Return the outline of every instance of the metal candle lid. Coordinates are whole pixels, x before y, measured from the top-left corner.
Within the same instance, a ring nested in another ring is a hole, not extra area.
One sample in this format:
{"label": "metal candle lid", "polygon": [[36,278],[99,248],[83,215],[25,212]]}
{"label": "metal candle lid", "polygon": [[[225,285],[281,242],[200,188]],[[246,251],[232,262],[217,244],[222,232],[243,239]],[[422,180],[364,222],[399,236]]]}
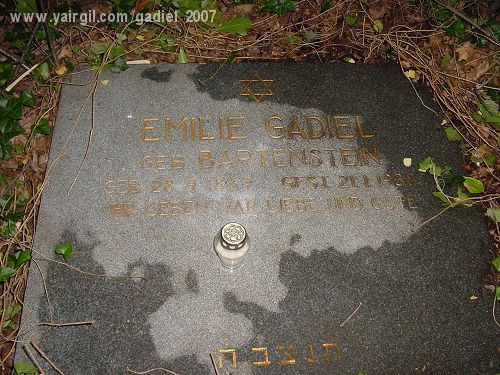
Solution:
{"label": "metal candle lid", "polygon": [[221,230],[221,243],[223,247],[229,250],[236,250],[242,248],[245,244],[247,240],[247,236],[245,228],[241,224],[235,223],[227,223]]}

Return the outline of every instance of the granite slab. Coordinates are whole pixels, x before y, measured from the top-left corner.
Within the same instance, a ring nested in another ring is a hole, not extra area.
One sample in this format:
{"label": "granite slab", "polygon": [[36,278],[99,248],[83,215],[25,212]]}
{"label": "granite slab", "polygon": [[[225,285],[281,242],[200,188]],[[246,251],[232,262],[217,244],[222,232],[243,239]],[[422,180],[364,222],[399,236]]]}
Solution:
{"label": "granite slab", "polygon": [[[493,374],[499,371],[498,330],[491,316],[492,295],[483,288],[488,270],[488,239],[481,213],[474,209],[456,208],[419,229],[419,225],[440,210],[440,202],[432,196],[433,179],[418,171],[418,163],[427,156],[458,169],[461,156],[456,144],[447,141],[429,91],[417,85],[416,90],[396,65],[265,63],[241,63],[223,65],[134,65],[121,74],[104,73],[91,96],[91,73],[76,73],[62,91],[50,154],[47,185],[42,195],[34,246],[38,267],[31,265],[22,321],[22,340],[36,341],[66,375],[127,374],[163,367],[180,375],[216,374],[208,355],[212,354],[219,374],[249,375],[338,374]],[[223,268],[212,243],[219,230],[230,221],[243,224],[252,243],[242,266],[233,271]],[[64,260],[53,253],[54,246],[69,241],[74,245],[74,256],[65,263],[79,270],[43,259]],[[40,326],[40,322],[66,323],[95,320],[93,325],[54,327]],[[46,361],[38,358],[48,375],[54,372]],[[404,166],[403,158],[412,158],[412,166]]]}

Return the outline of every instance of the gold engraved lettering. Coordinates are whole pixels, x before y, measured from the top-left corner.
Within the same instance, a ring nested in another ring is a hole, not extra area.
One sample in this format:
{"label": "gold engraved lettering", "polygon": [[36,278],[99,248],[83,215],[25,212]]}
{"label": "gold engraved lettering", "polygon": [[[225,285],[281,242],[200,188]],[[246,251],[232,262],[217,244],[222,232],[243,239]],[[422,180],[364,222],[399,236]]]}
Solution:
{"label": "gold engraved lettering", "polygon": [[366,148],[360,148],[359,151],[359,155],[360,163],[363,165],[369,165],[369,159],[371,159],[377,163],[377,164],[381,164],[381,160],[380,155],[378,151],[378,149],[374,148],[370,150]]}
{"label": "gold engraved lettering", "polygon": [[277,160],[278,156],[279,155],[283,156],[284,150],[282,149],[272,149],[271,152],[271,154],[273,162],[273,166],[277,168],[281,168],[286,166],[285,164],[281,163]]}
{"label": "gold engraved lettering", "polygon": [[210,169],[214,167],[215,163],[212,152],[211,151],[206,149],[203,149],[199,151],[198,159],[199,161],[199,167],[203,169]]}
{"label": "gold engraved lettering", "polygon": [[340,152],[342,163],[342,165],[347,166],[352,166],[356,165],[356,163],[352,161],[349,161],[349,157],[352,156],[352,149],[348,149],[342,148],[341,150],[340,148]]}
{"label": "gold engraved lettering", "polygon": [[181,156],[179,155],[172,155],[171,158],[171,168],[174,169],[185,169],[187,164],[186,160]]}
{"label": "gold engraved lettering", "polygon": [[174,181],[171,179],[162,179],[158,178],[152,181],[152,187],[151,192],[155,193],[164,192],[170,193],[175,191],[174,190],[173,185]]}
{"label": "gold engraved lettering", "polygon": [[219,356],[218,354],[219,362],[219,368],[223,368],[223,361],[224,355],[226,355],[230,354],[231,356],[231,366],[236,369],[237,365],[236,350],[234,349],[220,349],[219,351],[218,349]]}
{"label": "gold engraved lettering", "polygon": [[[341,122],[342,120],[347,119],[352,119],[352,117],[348,116],[336,116],[334,117],[335,125],[336,135],[338,139],[350,139],[354,138],[354,135],[350,132],[348,131],[353,125],[345,122]],[[344,130],[342,129],[347,128],[348,130]]]}
{"label": "gold engraved lettering", "polygon": [[344,198],[338,197],[328,197],[326,201],[327,201],[327,208],[331,211],[340,211],[346,209],[346,210],[357,211],[361,210],[364,206],[364,201],[360,198],[356,196],[349,196]]}
{"label": "gold engraved lettering", "polygon": [[252,352],[257,353],[262,353],[263,355],[263,360],[261,361],[257,361],[253,362],[253,365],[259,367],[266,366],[270,366],[271,364],[269,357],[268,348],[266,347],[260,347],[256,348],[252,348]]}
{"label": "gold engraved lettering", "polygon": [[325,363],[331,363],[332,360],[330,351],[331,349],[335,349],[335,356],[337,361],[341,360],[340,359],[340,348],[338,344],[336,343],[323,343],[322,346],[324,350],[323,357],[324,364]]}
{"label": "gold engraved lettering", "polygon": [[[307,118],[307,122],[308,138],[311,139],[319,139],[323,138],[326,134],[327,131],[326,126],[323,120],[318,116],[308,116]],[[314,128],[314,127],[314,123],[319,124],[319,130],[316,134]]]}
{"label": "gold engraved lettering", "polygon": [[259,160],[260,164],[262,167],[266,167],[267,165],[265,155],[265,150],[256,150],[259,156]]}
{"label": "gold engraved lettering", "polygon": [[245,118],[241,116],[228,116],[227,119],[227,139],[230,140],[246,139],[248,137],[245,135],[236,135],[235,132],[236,129],[241,128],[244,122]]}
{"label": "gold engraved lettering", "polygon": [[293,159],[294,161],[294,158],[301,162],[303,165],[307,165],[305,149],[302,148],[297,151],[292,149],[288,149],[289,159],[290,166],[294,166]]}
{"label": "gold engraved lettering", "polygon": [[[285,130],[283,125],[282,124],[282,118],[278,116],[271,116],[265,120],[265,128],[267,133],[270,138],[275,139],[282,139],[285,135]],[[277,120],[279,123],[279,125],[271,125],[271,120]]]}
{"label": "gold engraved lettering", "polygon": [[233,164],[230,153],[230,150],[226,149],[222,152],[218,166],[219,167],[223,167],[227,165],[229,166]]}
{"label": "gold engraved lettering", "polygon": [[219,127],[219,131],[220,139],[224,139],[225,135],[224,130],[224,122],[225,118],[221,117],[219,117],[218,121]]}
{"label": "gold engraved lettering", "polygon": [[333,153],[335,150],[336,149],[332,149],[328,148],[329,149],[324,149],[324,151],[328,152],[330,165],[332,166],[336,166],[335,158],[333,154]]}
{"label": "gold engraved lettering", "polygon": [[251,151],[243,149],[238,149],[236,152],[236,157],[239,165],[248,165],[248,161],[251,159],[252,153]]}
{"label": "gold engraved lettering", "polygon": [[154,204],[151,204],[147,202],[144,205],[144,215],[153,217],[154,216],[165,216],[172,217],[184,215],[191,215],[197,213],[204,213],[208,212],[208,201],[195,200],[187,199],[176,201],[177,200],[168,201],[160,201]]}
{"label": "gold engraved lettering", "polygon": [[145,118],[147,119],[143,119],[140,136],[142,142],[149,142],[158,141],[161,139],[158,137],[149,137],[149,134],[148,134],[150,130],[155,130],[157,126],[149,125],[147,124],[151,122],[157,122],[161,120],[158,118]]}
{"label": "gold engraved lettering", "polygon": [[407,197],[407,207],[410,209],[414,209],[418,208],[414,203],[415,196],[414,195],[410,195],[408,196]]}
{"label": "gold engraved lettering", "polygon": [[165,163],[167,159],[166,156],[145,156],[141,161],[141,168],[147,170],[163,170],[168,169],[165,167]]}
{"label": "gold engraved lettering", "polygon": [[317,364],[316,357],[315,359],[314,352],[314,348],[312,344],[310,343],[308,343],[306,347],[307,347],[307,358],[306,363],[309,364]]}
{"label": "gold engraved lettering", "polygon": [[288,349],[283,345],[279,345],[277,351],[285,356],[285,359],[281,359],[277,364],[281,366],[294,365],[296,364],[295,353],[296,355],[296,346],[294,345],[288,345]]}
{"label": "gold engraved lettering", "polygon": [[316,167],[320,166],[323,162],[322,157],[321,159],[321,154],[319,150],[315,148],[311,148],[309,151],[309,154],[313,157],[310,163],[311,163],[311,166]]}
{"label": "gold engraved lettering", "polygon": [[217,138],[214,136],[205,134],[205,120],[199,117],[198,116],[199,134],[199,139],[202,140],[214,140]]}
{"label": "gold engraved lettering", "polygon": [[305,135],[300,123],[300,122],[297,116],[292,116],[291,122],[289,127],[288,130],[288,138],[294,138],[292,137],[296,134],[301,136],[300,137],[304,139]]}
{"label": "gold engraved lettering", "polygon": [[197,187],[197,180],[195,179],[191,179],[187,181],[187,185],[190,192],[195,192]]}
{"label": "gold engraved lettering", "polygon": [[182,139],[186,142],[188,139],[188,117],[183,117],[177,124],[169,118],[165,118],[164,123],[165,123],[163,135],[163,139],[165,140],[169,140],[170,138],[170,129],[180,130],[182,127]]}
{"label": "gold engraved lettering", "polygon": [[118,194],[122,195],[140,193],[139,182],[136,180],[111,180],[106,183],[106,191],[111,194]]}
{"label": "gold engraved lettering", "polygon": [[134,204],[130,203],[109,203],[107,207],[109,216],[122,217],[130,217],[134,210]]}
{"label": "gold engraved lettering", "polygon": [[191,140],[194,141],[196,140],[196,119],[193,117],[192,116],[190,123],[191,127],[190,130]]}
{"label": "gold engraved lettering", "polygon": [[359,138],[373,138],[374,136],[374,134],[366,134],[363,129],[361,124],[361,120],[359,116],[355,116],[356,124],[357,131]]}

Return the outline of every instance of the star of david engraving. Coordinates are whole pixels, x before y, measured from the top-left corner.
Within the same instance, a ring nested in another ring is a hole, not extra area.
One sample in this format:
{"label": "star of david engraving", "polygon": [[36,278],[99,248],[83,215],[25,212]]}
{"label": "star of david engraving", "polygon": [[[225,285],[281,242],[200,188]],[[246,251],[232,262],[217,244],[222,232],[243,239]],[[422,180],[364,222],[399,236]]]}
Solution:
{"label": "star of david engraving", "polygon": [[[242,90],[239,96],[250,96],[255,102],[259,103],[263,97],[268,96],[273,96],[274,94],[272,90],[273,89],[272,85],[274,80],[266,79],[262,79],[256,72],[251,79],[245,80],[240,80],[240,84],[242,85]],[[263,90],[256,92],[252,91],[252,86],[260,86]]]}

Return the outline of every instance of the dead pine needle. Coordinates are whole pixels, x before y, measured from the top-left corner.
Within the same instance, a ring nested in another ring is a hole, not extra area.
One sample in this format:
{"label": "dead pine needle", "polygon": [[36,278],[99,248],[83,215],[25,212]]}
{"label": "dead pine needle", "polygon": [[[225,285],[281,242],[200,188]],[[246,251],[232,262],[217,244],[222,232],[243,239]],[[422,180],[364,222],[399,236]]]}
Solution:
{"label": "dead pine needle", "polygon": [[170,370],[163,368],[156,368],[148,370],[147,370],[143,372],[136,371],[129,369],[127,369],[128,374],[129,373],[141,375],[149,374],[151,373],[160,371],[171,375],[180,375]]}
{"label": "dead pine needle", "polygon": [[344,327],[347,323],[358,311],[362,305],[361,301],[358,306],[349,316],[345,321],[340,324],[340,327]]}

